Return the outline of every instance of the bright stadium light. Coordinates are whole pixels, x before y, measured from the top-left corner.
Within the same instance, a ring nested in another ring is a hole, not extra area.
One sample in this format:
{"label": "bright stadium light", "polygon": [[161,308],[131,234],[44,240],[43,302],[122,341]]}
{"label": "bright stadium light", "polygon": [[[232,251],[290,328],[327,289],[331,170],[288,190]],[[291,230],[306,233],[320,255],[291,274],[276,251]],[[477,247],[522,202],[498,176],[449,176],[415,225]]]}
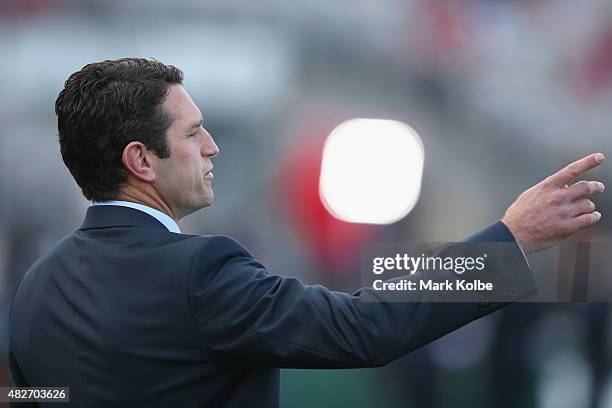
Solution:
{"label": "bright stadium light", "polygon": [[424,161],[424,148],[419,135],[408,125],[399,121],[389,120],[357,118],[346,121],[337,126],[328,137],[324,146],[321,169],[319,191],[322,202],[330,213],[340,220],[354,223],[387,224],[393,223],[401,219],[411,211],[419,198]]}

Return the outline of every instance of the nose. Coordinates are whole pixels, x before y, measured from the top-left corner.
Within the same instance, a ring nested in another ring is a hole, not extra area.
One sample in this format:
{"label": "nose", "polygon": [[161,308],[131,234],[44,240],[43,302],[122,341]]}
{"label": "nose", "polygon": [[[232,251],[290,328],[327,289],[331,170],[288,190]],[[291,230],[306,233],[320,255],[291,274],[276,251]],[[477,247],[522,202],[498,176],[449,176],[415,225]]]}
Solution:
{"label": "nose", "polygon": [[208,131],[204,130],[204,142],[201,153],[203,157],[207,157],[210,158],[214,157],[218,155],[220,151],[213,138]]}

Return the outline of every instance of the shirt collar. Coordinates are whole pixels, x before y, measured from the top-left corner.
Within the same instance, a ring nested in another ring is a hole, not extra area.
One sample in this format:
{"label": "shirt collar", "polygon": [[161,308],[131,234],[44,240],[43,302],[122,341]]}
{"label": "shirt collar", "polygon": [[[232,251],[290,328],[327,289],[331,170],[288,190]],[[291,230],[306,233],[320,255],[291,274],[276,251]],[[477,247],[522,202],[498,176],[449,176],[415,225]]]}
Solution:
{"label": "shirt collar", "polygon": [[90,205],[95,206],[108,205],[115,206],[119,206],[126,207],[134,209],[139,210],[148,214],[156,219],[161,223],[171,232],[177,233],[181,233],[180,229],[177,223],[170,217],[166,214],[158,210],[148,206],[141,204],[127,201],[119,200],[105,200],[103,201],[92,201]]}

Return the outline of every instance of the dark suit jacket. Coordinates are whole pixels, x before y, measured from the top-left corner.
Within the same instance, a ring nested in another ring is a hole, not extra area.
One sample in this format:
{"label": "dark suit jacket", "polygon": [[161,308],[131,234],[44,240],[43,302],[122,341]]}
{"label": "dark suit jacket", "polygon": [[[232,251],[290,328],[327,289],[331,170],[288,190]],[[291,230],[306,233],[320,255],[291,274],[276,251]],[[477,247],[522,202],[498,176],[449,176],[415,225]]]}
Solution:
{"label": "dark suit jacket", "polygon": [[[502,306],[488,303],[388,303],[364,302],[361,298],[368,289],[361,289],[352,295],[331,291],[320,285],[304,285],[299,279],[270,275],[241,244],[226,236],[200,236],[171,233],[153,217],[134,209],[114,206],[96,206],[88,209],[83,225],[32,266],[18,285],[10,313],[10,371],[13,384],[20,386],[69,386],[71,405],[87,407],[136,406],[157,407],[274,407],[278,405],[279,387],[279,368],[349,368],[381,366]],[[497,267],[510,288],[518,281],[529,282],[513,292],[523,297],[534,292],[533,280],[517,244],[506,260],[511,267]],[[499,222],[469,239],[473,241],[514,241],[506,227]]]}

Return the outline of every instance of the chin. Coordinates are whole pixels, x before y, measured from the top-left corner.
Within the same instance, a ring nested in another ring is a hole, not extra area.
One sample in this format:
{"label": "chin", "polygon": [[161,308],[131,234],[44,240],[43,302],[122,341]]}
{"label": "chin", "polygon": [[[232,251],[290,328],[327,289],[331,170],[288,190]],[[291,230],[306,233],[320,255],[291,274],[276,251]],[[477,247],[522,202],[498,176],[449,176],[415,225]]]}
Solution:
{"label": "chin", "polygon": [[207,197],[206,198],[202,204],[202,208],[208,207],[209,206],[213,203],[214,199],[214,195],[209,195],[211,196]]}

